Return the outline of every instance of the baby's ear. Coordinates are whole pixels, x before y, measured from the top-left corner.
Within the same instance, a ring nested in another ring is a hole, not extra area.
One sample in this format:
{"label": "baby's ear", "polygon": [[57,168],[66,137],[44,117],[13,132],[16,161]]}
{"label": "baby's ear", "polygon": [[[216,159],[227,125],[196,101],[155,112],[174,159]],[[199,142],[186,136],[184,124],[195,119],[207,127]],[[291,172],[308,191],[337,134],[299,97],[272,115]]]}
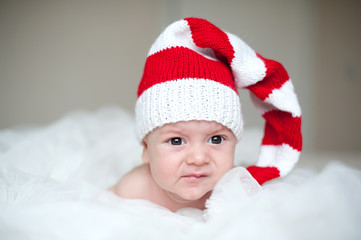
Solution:
{"label": "baby's ear", "polygon": [[147,151],[147,144],[145,140],[144,139],[142,143],[143,147],[142,156],[142,161],[145,163],[149,163],[149,161]]}

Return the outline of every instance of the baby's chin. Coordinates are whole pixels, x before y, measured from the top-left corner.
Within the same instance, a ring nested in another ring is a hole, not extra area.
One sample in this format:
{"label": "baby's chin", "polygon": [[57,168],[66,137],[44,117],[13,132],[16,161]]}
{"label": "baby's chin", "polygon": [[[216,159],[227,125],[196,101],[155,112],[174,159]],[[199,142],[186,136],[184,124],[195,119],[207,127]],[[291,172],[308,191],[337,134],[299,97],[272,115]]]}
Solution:
{"label": "baby's chin", "polygon": [[193,192],[179,193],[167,192],[170,198],[175,201],[181,203],[191,202],[202,201],[208,199],[211,194],[211,191],[206,191],[208,192],[199,192],[197,193]]}

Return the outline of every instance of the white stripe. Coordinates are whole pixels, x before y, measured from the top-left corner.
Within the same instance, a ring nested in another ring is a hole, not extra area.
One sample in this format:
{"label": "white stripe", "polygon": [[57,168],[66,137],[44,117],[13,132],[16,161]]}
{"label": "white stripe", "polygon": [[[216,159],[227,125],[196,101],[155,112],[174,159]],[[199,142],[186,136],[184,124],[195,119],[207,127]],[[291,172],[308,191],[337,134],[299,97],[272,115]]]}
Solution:
{"label": "white stripe", "polygon": [[211,60],[218,61],[212,49],[210,48],[203,48],[197,47],[193,41],[191,30],[186,20],[181,20],[176,22],[175,22],[165,29],[153,44],[148,54],[148,56],[169,48],[174,47],[184,47],[188,48],[197,52],[201,55]]}
{"label": "white stripe", "polygon": [[255,51],[250,47],[242,40],[238,37],[230,33],[226,33],[229,40],[235,52],[234,57],[232,61],[231,66],[237,88],[243,88],[252,85],[261,80],[266,76],[266,72],[267,70],[265,65],[262,59],[258,58]]}
{"label": "white stripe", "polygon": [[232,130],[238,140],[241,138],[243,126],[239,96],[234,90],[229,87],[212,80],[202,79],[195,79],[190,78],[186,79],[171,81],[156,84],[144,91],[138,99],[136,105],[136,116],[137,134],[138,140],[142,140],[144,136],[154,129],[168,123],[193,120],[205,120],[218,122]]}
{"label": "white stripe", "polygon": [[287,175],[291,171],[293,167],[299,159],[300,152],[294,149],[287,144],[282,144],[281,146],[267,145],[262,145],[260,148],[260,152],[259,159],[256,165],[263,167],[276,167],[280,171],[280,175],[283,176]]}
{"label": "white stripe", "polygon": [[284,83],[280,89],[274,89],[270,95],[263,101],[258,98],[253,94],[251,94],[251,99],[260,115],[262,115],[267,112],[274,110],[280,110],[291,113],[293,117],[300,117],[302,113],[300,106],[298,102],[297,95],[295,94],[293,86],[291,80],[289,80]]}
{"label": "white stripe", "polygon": [[292,113],[293,118],[294,117],[300,117],[301,115],[301,109],[296,96],[291,80],[289,80],[284,83],[280,89],[276,89],[272,91],[272,92],[266,100],[265,98],[265,102],[271,104],[280,110]]}

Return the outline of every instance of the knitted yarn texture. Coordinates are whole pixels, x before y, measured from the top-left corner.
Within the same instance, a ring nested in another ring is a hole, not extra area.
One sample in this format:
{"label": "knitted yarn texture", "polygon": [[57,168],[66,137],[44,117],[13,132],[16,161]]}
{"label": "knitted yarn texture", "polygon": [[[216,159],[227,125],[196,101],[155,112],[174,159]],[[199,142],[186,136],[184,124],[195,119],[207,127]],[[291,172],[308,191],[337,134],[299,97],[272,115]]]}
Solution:
{"label": "knitted yarn texture", "polygon": [[301,110],[291,80],[283,66],[276,61],[264,58],[238,37],[222,30],[206,20],[197,18],[187,18],[176,22],[167,27],[156,40],[150,50],[145,64],[143,76],[138,87],[138,97],[136,105],[136,132],[139,142],[151,131],[168,123],[193,120],[200,120],[215,121],[229,128],[239,141],[242,135],[243,125],[241,106],[237,90],[242,88],[250,91],[252,101],[259,113],[265,120],[265,128],[258,161],[255,166],[246,168],[260,184],[277,177],[286,175],[298,160],[302,147],[301,120]]}

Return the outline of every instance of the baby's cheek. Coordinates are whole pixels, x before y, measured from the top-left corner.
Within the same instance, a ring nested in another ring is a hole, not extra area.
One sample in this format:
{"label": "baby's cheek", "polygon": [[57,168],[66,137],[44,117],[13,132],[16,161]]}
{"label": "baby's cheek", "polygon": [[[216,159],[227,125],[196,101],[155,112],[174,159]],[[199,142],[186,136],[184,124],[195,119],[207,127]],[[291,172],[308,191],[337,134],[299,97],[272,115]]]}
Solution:
{"label": "baby's cheek", "polygon": [[156,176],[152,176],[158,179],[158,181],[162,181],[167,182],[171,180],[175,175],[175,172],[173,167],[169,164],[164,164],[159,166],[155,169],[154,170],[154,174],[152,174]]}
{"label": "baby's cheek", "polygon": [[226,173],[233,168],[234,168],[234,164],[233,160],[229,160],[224,162],[222,163],[224,164],[219,165],[220,167],[220,171],[219,171],[221,176],[219,177],[221,177]]}

